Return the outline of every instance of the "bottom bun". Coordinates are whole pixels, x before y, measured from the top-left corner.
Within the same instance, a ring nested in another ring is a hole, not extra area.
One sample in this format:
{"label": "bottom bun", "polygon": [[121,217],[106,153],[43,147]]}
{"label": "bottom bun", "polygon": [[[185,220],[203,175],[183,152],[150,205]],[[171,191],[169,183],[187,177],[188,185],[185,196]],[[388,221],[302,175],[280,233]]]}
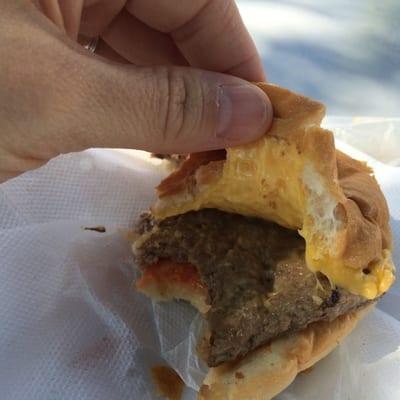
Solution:
{"label": "bottom bun", "polygon": [[318,322],[311,324],[304,330],[287,335],[253,351],[240,360],[227,363],[209,370],[201,388],[198,399],[205,400],[268,400],[277,395],[292,383],[298,373],[309,368],[331,352],[339,343],[345,337],[354,329],[358,321],[364,317],[368,311],[372,310],[373,305],[369,305],[356,311],[341,316],[330,322]]}
{"label": "bottom bun", "polygon": [[[330,322],[321,321],[310,324],[306,329],[286,335],[254,350],[241,359],[223,364],[217,367],[210,368],[198,395],[198,400],[268,400],[277,395],[293,382],[298,373],[309,368],[331,352],[355,327],[358,321],[362,318],[373,308],[373,304],[369,304],[353,312],[341,316]],[[182,275],[181,270],[174,262],[164,261],[151,268],[147,269],[140,280],[135,284],[138,289],[156,301],[165,301],[175,299],[188,301],[201,312],[205,314],[209,307],[206,303],[206,289],[199,284],[199,277],[192,271],[188,274]]]}

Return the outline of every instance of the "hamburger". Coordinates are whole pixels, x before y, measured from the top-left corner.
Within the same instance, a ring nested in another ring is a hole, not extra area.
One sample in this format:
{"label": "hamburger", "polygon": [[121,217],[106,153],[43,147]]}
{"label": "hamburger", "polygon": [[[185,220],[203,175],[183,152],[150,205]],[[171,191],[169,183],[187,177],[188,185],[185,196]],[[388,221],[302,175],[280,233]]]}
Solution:
{"label": "hamburger", "polygon": [[207,329],[199,345],[199,354],[209,366],[209,371],[200,390],[199,399],[270,399],[290,384],[298,373],[310,367],[330,352],[355,326],[394,282],[394,267],[391,257],[391,237],[388,207],[371,169],[367,165],[336,150],[332,133],[319,127],[325,112],[323,104],[273,85],[260,82],[259,86],[269,97],[275,110],[272,128],[260,139],[252,143],[232,148],[189,155],[157,188],[158,199],[149,212],[142,216],[136,228],[133,252],[142,273],[135,286],[156,301],[186,300],[201,312],[207,322]]}

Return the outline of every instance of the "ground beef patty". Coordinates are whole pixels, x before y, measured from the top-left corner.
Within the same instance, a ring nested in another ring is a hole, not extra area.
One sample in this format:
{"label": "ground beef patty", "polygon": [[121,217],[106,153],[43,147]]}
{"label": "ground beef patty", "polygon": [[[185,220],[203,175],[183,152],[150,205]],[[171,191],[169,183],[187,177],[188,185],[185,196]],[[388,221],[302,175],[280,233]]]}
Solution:
{"label": "ground beef patty", "polygon": [[331,320],[342,314],[355,309],[366,303],[365,299],[340,288],[332,287],[325,276],[312,274],[305,265],[304,252],[304,241],[296,232],[262,220],[224,212],[212,208],[168,218],[157,224],[149,215],[143,217],[137,228],[138,233],[145,234],[136,250],[137,261],[143,267],[154,263],[161,259],[168,259],[178,262],[190,263],[197,267],[202,280],[208,289],[210,309],[206,316],[211,333],[207,357],[208,366],[213,366],[243,356],[251,350],[285,333],[302,329],[312,322],[320,320]]}

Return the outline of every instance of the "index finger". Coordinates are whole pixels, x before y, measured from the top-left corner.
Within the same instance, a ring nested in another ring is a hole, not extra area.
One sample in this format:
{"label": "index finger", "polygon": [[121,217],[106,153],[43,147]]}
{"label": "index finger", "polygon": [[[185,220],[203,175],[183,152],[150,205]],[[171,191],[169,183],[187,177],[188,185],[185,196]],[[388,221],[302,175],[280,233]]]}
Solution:
{"label": "index finger", "polygon": [[254,43],[244,25],[234,0],[199,0],[183,1],[178,4],[169,0],[129,0],[126,6],[127,10],[143,22],[155,29],[170,34],[183,55],[192,66],[204,69],[231,74],[252,81],[265,81],[265,76],[260,58]]}

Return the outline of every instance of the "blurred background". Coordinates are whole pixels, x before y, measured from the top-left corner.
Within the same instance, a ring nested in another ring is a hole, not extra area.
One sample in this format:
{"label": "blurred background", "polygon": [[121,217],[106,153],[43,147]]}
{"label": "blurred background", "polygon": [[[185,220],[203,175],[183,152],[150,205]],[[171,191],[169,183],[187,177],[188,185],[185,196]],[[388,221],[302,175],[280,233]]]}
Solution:
{"label": "blurred background", "polygon": [[281,0],[277,1],[263,0],[237,0],[238,5],[243,19],[251,33],[262,56],[269,81],[308,95],[325,103],[331,116],[400,117],[400,0]]}

